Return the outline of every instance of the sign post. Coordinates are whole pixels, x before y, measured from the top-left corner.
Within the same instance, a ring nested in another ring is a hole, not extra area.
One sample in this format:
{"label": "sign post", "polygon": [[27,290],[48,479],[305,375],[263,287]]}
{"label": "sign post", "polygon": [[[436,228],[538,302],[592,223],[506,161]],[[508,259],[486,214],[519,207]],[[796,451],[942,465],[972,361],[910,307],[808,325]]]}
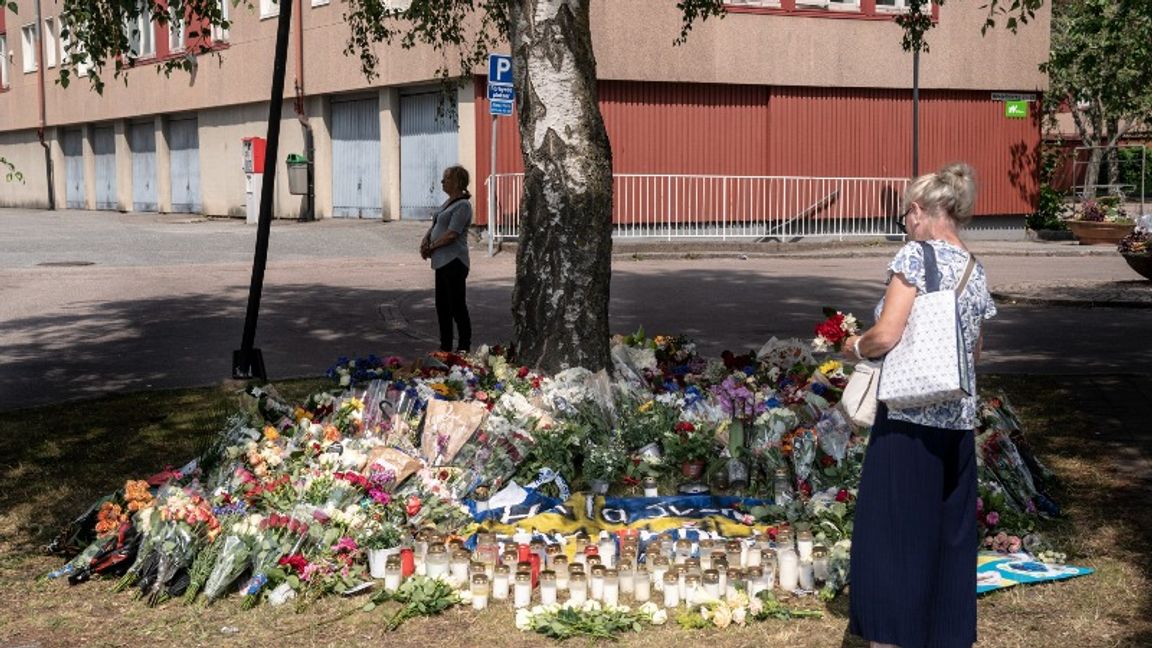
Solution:
{"label": "sign post", "polygon": [[494,255],[495,220],[496,216],[496,174],[498,117],[511,115],[515,96],[512,73],[512,60],[510,56],[499,54],[489,54],[487,93],[492,118],[491,127],[490,173],[488,179],[488,249],[490,257]]}

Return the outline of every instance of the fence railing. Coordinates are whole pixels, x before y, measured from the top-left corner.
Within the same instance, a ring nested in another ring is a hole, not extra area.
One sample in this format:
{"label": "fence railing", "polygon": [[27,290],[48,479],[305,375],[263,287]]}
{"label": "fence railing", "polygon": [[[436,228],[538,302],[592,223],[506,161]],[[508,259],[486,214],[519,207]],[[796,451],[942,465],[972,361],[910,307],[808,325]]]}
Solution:
{"label": "fence railing", "polygon": [[[616,174],[613,180],[613,218],[615,238],[643,238],[794,239],[804,237],[832,237],[900,235],[895,223],[907,179],[895,178]],[[493,199],[489,199],[489,234],[497,241],[518,236],[523,185],[523,174],[500,174],[487,178]]]}

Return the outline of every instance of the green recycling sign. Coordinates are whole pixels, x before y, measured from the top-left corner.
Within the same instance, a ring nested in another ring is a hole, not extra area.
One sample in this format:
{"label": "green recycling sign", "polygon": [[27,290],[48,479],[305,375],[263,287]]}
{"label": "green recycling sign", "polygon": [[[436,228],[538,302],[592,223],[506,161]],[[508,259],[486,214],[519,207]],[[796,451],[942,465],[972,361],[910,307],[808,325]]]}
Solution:
{"label": "green recycling sign", "polygon": [[1005,102],[1005,117],[1010,118],[1016,118],[1020,119],[1027,118],[1029,113],[1029,102],[1025,100],[1011,100]]}

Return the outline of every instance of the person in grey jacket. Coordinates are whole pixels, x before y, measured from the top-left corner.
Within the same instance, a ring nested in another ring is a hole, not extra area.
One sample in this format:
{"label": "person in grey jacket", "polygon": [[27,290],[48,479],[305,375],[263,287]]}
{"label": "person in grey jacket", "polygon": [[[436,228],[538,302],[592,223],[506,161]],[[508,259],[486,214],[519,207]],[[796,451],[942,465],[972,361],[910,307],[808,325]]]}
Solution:
{"label": "person in grey jacket", "polygon": [[433,217],[432,225],[421,242],[420,252],[423,259],[430,259],[432,268],[435,272],[435,303],[439,325],[440,351],[453,351],[453,323],[458,334],[455,350],[465,352],[470,351],[472,335],[471,324],[466,302],[466,281],[469,271],[469,257],[466,232],[472,221],[473,215],[468,186],[470,178],[469,173],[463,166],[455,165],[444,170],[440,186],[449,197]]}

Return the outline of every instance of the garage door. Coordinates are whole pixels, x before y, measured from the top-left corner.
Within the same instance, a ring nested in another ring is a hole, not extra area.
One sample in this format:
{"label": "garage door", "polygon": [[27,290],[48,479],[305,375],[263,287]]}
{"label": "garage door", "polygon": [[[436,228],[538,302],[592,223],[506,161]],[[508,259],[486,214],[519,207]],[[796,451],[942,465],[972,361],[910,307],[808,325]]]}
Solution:
{"label": "garage door", "polygon": [[429,219],[446,197],[441,190],[440,181],[444,168],[458,163],[458,130],[454,105],[450,111],[453,116],[437,115],[442,94],[438,92],[402,95],[400,105],[401,164],[401,219]]}
{"label": "garage door", "polygon": [[95,208],[103,210],[114,210],[118,208],[116,186],[117,188],[115,145],[114,131],[111,126],[93,128],[93,140],[92,144],[95,166]]}
{"label": "garage door", "polygon": [[86,200],[83,151],[83,134],[81,129],[67,129],[63,131],[62,145],[65,163],[66,199],[66,207],[73,209],[83,209],[87,207]]}
{"label": "garage door", "polygon": [[168,121],[172,202],[172,212],[197,213],[201,212],[198,136],[198,126],[196,118],[173,120]]}
{"label": "garage door", "polygon": [[382,212],[380,127],[378,101],[374,98],[334,101],[331,106],[332,128],[333,216],[349,218],[382,218]]}
{"label": "garage door", "polygon": [[129,145],[131,153],[132,171],[132,194],[134,211],[157,211],[156,174],[155,136],[153,122],[142,122],[129,125]]}

